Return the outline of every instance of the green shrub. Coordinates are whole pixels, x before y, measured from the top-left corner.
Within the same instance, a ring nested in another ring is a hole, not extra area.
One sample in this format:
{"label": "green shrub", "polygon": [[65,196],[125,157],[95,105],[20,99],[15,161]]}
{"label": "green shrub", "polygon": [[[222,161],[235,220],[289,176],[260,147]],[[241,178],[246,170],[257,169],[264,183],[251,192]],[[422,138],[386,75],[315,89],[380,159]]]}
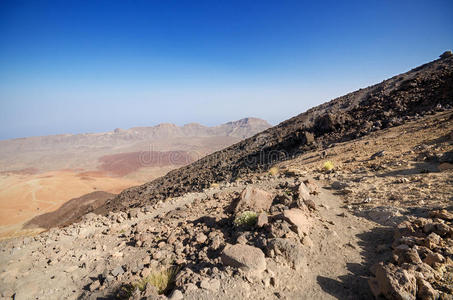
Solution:
{"label": "green shrub", "polygon": [[236,216],[234,223],[237,226],[244,226],[251,227],[255,225],[258,217],[256,212],[251,211],[246,211]]}
{"label": "green shrub", "polygon": [[159,294],[165,294],[169,292],[173,288],[175,283],[176,277],[181,267],[175,266],[170,266],[172,267],[162,269],[151,273],[149,276],[145,277],[138,281],[131,284],[126,285],[121,288],[122,297],[127,299],[132,296],[133,292],[137,289],[141,291],[145,290],[148,283],[155,287]]}

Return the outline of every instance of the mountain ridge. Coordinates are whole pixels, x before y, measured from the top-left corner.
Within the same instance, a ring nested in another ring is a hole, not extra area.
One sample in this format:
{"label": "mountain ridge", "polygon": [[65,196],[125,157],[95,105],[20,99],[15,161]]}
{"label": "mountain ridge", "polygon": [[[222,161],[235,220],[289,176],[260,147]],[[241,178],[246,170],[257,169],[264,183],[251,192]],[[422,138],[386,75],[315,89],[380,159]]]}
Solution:
{"label": "mountain ridge", "polygon": [[275,162],[294,157],[309,150],[317,148],[322,149],[333,143],[355,139],[374,131],[403,124],[407,120],[429,113],[438,108],[453,106],[453,56],[448,56],[430,62],[381,82],[334,99],[322,104],[238,143],[207,156],[191,164],[170,172],[165,176],[138,187],[134,187],[124,191],[97,211],[102,213],[140,206],[189,192],[201,191],[212,183],[224,181],[228,182],[244,176],[251,171],[258,171],[267,169]]}

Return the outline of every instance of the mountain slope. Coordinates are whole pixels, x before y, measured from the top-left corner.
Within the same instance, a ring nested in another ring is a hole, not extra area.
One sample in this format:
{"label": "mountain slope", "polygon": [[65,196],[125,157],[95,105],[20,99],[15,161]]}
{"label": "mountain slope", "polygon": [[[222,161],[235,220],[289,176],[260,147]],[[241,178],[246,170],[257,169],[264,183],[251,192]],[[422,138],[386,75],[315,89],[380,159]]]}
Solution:
{"label": "mountain slope", "polygon": [[400,125],[405,121],[453,105],[453,57],[449,56],[418,67],[406,73],[398,75],[375,85],[356,91],[313,108],[276,126],[232,146],[205,157],[189,165],[170,172],[165,176],[138,187],[131,188],[124,191],[97,211],[102,212],[140,206],[172,196],[179,196],[186,192],[199,191],[215,182],[228,181],[244,176],[249,172],[268,168],[274,162],[296,156],[310,149],[325,147],[332,143],[354,139],[380,129]]}

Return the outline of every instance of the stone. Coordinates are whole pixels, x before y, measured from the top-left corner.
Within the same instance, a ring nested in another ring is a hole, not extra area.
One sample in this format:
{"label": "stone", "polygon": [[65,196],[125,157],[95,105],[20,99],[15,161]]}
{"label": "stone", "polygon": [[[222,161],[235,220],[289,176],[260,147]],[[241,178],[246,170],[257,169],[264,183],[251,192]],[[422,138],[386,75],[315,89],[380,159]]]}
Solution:
{"label": "stone", "polygon": [[417,299],[426,300],[435,300],[439,299],[439,292],[434,289],[429,282],[420,277],[417,277],[417,288],[418,286],[417,293]]}
{"label": "stone", "polygon": [[402,214],[400,210],[398,208],[387,206],[379,206],[371,209],[367,212],[368,217],[373,221],[382,225],[387,226],[396,226],[402,222],[405,218]]}
{"label": "stone", "polygon": [[411,248],[407,249],[401,250],[397,248],[394,252],[398,257],[398,264],[408,263],[417,264],[421,264],[422,262],[417,251],[416,250]]}
{"label": "stone", "polygon": [[211,244],[211,248],[214,250],[215,250],[219,249],[223,242],[222,238],[220,236],[217,236],[213,237]]}
{"label": "stone", "polygon": [[441,254],[437,253],[428,253],[426,257],[423,261],[425,263],[432,267],[436,268],[437,265],[445,262],[445,259]]}
{"label": "stone", "polygon": [[453,221],[453,213],[450,212],[444,209],[440,210],[436,210],[429,212],[429,216],[433,218],[437,218],[449,221]]}
{"label": "stone", "polygon": [[334,181],[331,185],[332,188],[338,190],[344,189],[345,188],[349,186],[345,183],[338,181]]}
{"label": "stone", "polygon": [[432,249],[436,248],[439,244],[441,240],[441,237],[435,233],[433,232],[432,231],[425,239],[425,246],[430,249]]}
{"label": "stone", "polygon": [[220,287],[220,281],[217,279],[212,279],[204,278],[200,283],[200,287],[203,289],[210,290],[216,292]]}
{"label": "stone", "polygon": [[207,236],[203,233],[199,233],[196,235],[196,239],[197,243],[201,244],[203,243],[207,240]]}
{"label": "stone", "polygon": [[405,300],[415,300],[416,298],[417,284],[415,276],[408,271],[397,267],[392,264],[384,265],[381,263],[375,267],[375,277],[369,280],[369,285],[372,292],[378,300],[380,296],[384,296],[386,299]]}
{"label": "stone", "polygon": [[183,300],[184,297],[182,292],[180,290],[176,289],[175,290],[174,289],[170,295],[169,295],[168,299],[171,300]]}
{"label": "stone", "polygon": [[96,290],[100,287],[100,283],[99,280],[96,280],[92,282],[89,287],[89,290],[92,292]]}
{"label": "stone", "polygon": [[111,274],[116,277],[119,275],[123,274],[124,272],[124,270],[122,266],[119,266],[117,267],[111,271]]}
{"label": "stone", "polygon": [[298,235],[300,236],[309,234],[308,233],[310,228],[311,222],[309,218],[304,211],[301,210],[296,208],[292,208],[294,209],[284,210],[282,214],[283,219],[287,221],[291,224],[295,226],[296,226]]}
{"label": "stone", "polygon": [[302,202],[310,199],[311,198],[310,194],[310,190],[308,188],[305,184],[306,183],[300,183],[298,189],[298,193],[299,201]]}
{"label": "stone", "polygon": [[302,270],[307,265],[304,251],[302,247],[299,243],[294,240],[290,239],[278,238],[274,238],[269,241],[266,249],[269,256],[273,253],[277,258],[281,258],[293,268],[298,271]]}
{"label": "stone", "polygon": [[242,192],[239,200],[235,209],[235,212],[250,211],[258,212],[269,211],[273,201],[274,196],[270,193],[252,186],[247,186]]}
{"label": "stone", "polygon": [[262,227],[267,224],[268,224],[268,218],[267,213],[263,212],[258,214],[257,223],[257,227]]}
{"label": "stone", "polygon": [[262,272],[266,269],[266,262],[264,254],[260,249],[252,246],[236,244],[237,245],[227,245],[223,251],[221,256],[221,260],[224,265],[233,267],[238,268],[244,271],[258,274]]}

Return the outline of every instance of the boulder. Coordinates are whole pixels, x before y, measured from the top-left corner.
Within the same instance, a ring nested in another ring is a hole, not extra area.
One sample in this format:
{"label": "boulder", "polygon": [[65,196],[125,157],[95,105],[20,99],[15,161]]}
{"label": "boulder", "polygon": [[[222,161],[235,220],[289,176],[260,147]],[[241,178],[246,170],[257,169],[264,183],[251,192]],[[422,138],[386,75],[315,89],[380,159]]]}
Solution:
{"label": "boulder", "polygon": [[311,198],[310,194],[310,190],[309,189],[306,185],[305,183],[300,183],[299,187],[298,188],[299,202],[302,202],[310,199]]}
{"label": "boulder", "polygon": [[375,267],[375,278],[369,279],[369,284],[372,292],[377,299],[382,295],[385,299],[394,300],[416,300],[417,284],[415,275],[406,270],[397,267],[392,264],[384,265],[381,263]]}
{"label": "boulder", "polygon": [[241,269],[241,270],[257,274],[261,274],[266,268],[266,262],[264,254],[260,249],[252,246],[246,245],[237,244],[235,245],[226,246],[222,253],[221,258],[222,263],[227,266],[230,266]]}
{"label": "boulder", "polygon": [[301,244],[294,240],[290,239],[278,238],[274,238],[269,241],[266,249],[269,256],[275,255],[277,259],[281,258],[293,268],[298,271],[302,270],[306,265],[305,253]]}
{"label": "boulder", "polygon": [[422,278],[421,277],[417,277],[417,288],[418,286],[417,293],[417,299],[426,300],[435,300],[439,299],[439,294],[431,285],[431,284]]}
{"label": "boulder", "polygon": [[269,210],[272,204],[274,196],[270,193],[252,186],[247,186],[242,192],[238,203],[235,209],[235,212],[249,211],[260,212]]}
{"label": "boulder", "polygon": [[437,253],[429,253],[423,261],[425,263],[432,267],[436,268],[437,267],[441,264],[445,262],[445,259],[441,254]]}
{"label": "boulder", "polygon": [[287,210],[284,210],[281,216],[282,218],[297,228],[297,232],[299,236],[308,235],[311,224],[311,221],[305,212],[300,209],[295,208]]}

